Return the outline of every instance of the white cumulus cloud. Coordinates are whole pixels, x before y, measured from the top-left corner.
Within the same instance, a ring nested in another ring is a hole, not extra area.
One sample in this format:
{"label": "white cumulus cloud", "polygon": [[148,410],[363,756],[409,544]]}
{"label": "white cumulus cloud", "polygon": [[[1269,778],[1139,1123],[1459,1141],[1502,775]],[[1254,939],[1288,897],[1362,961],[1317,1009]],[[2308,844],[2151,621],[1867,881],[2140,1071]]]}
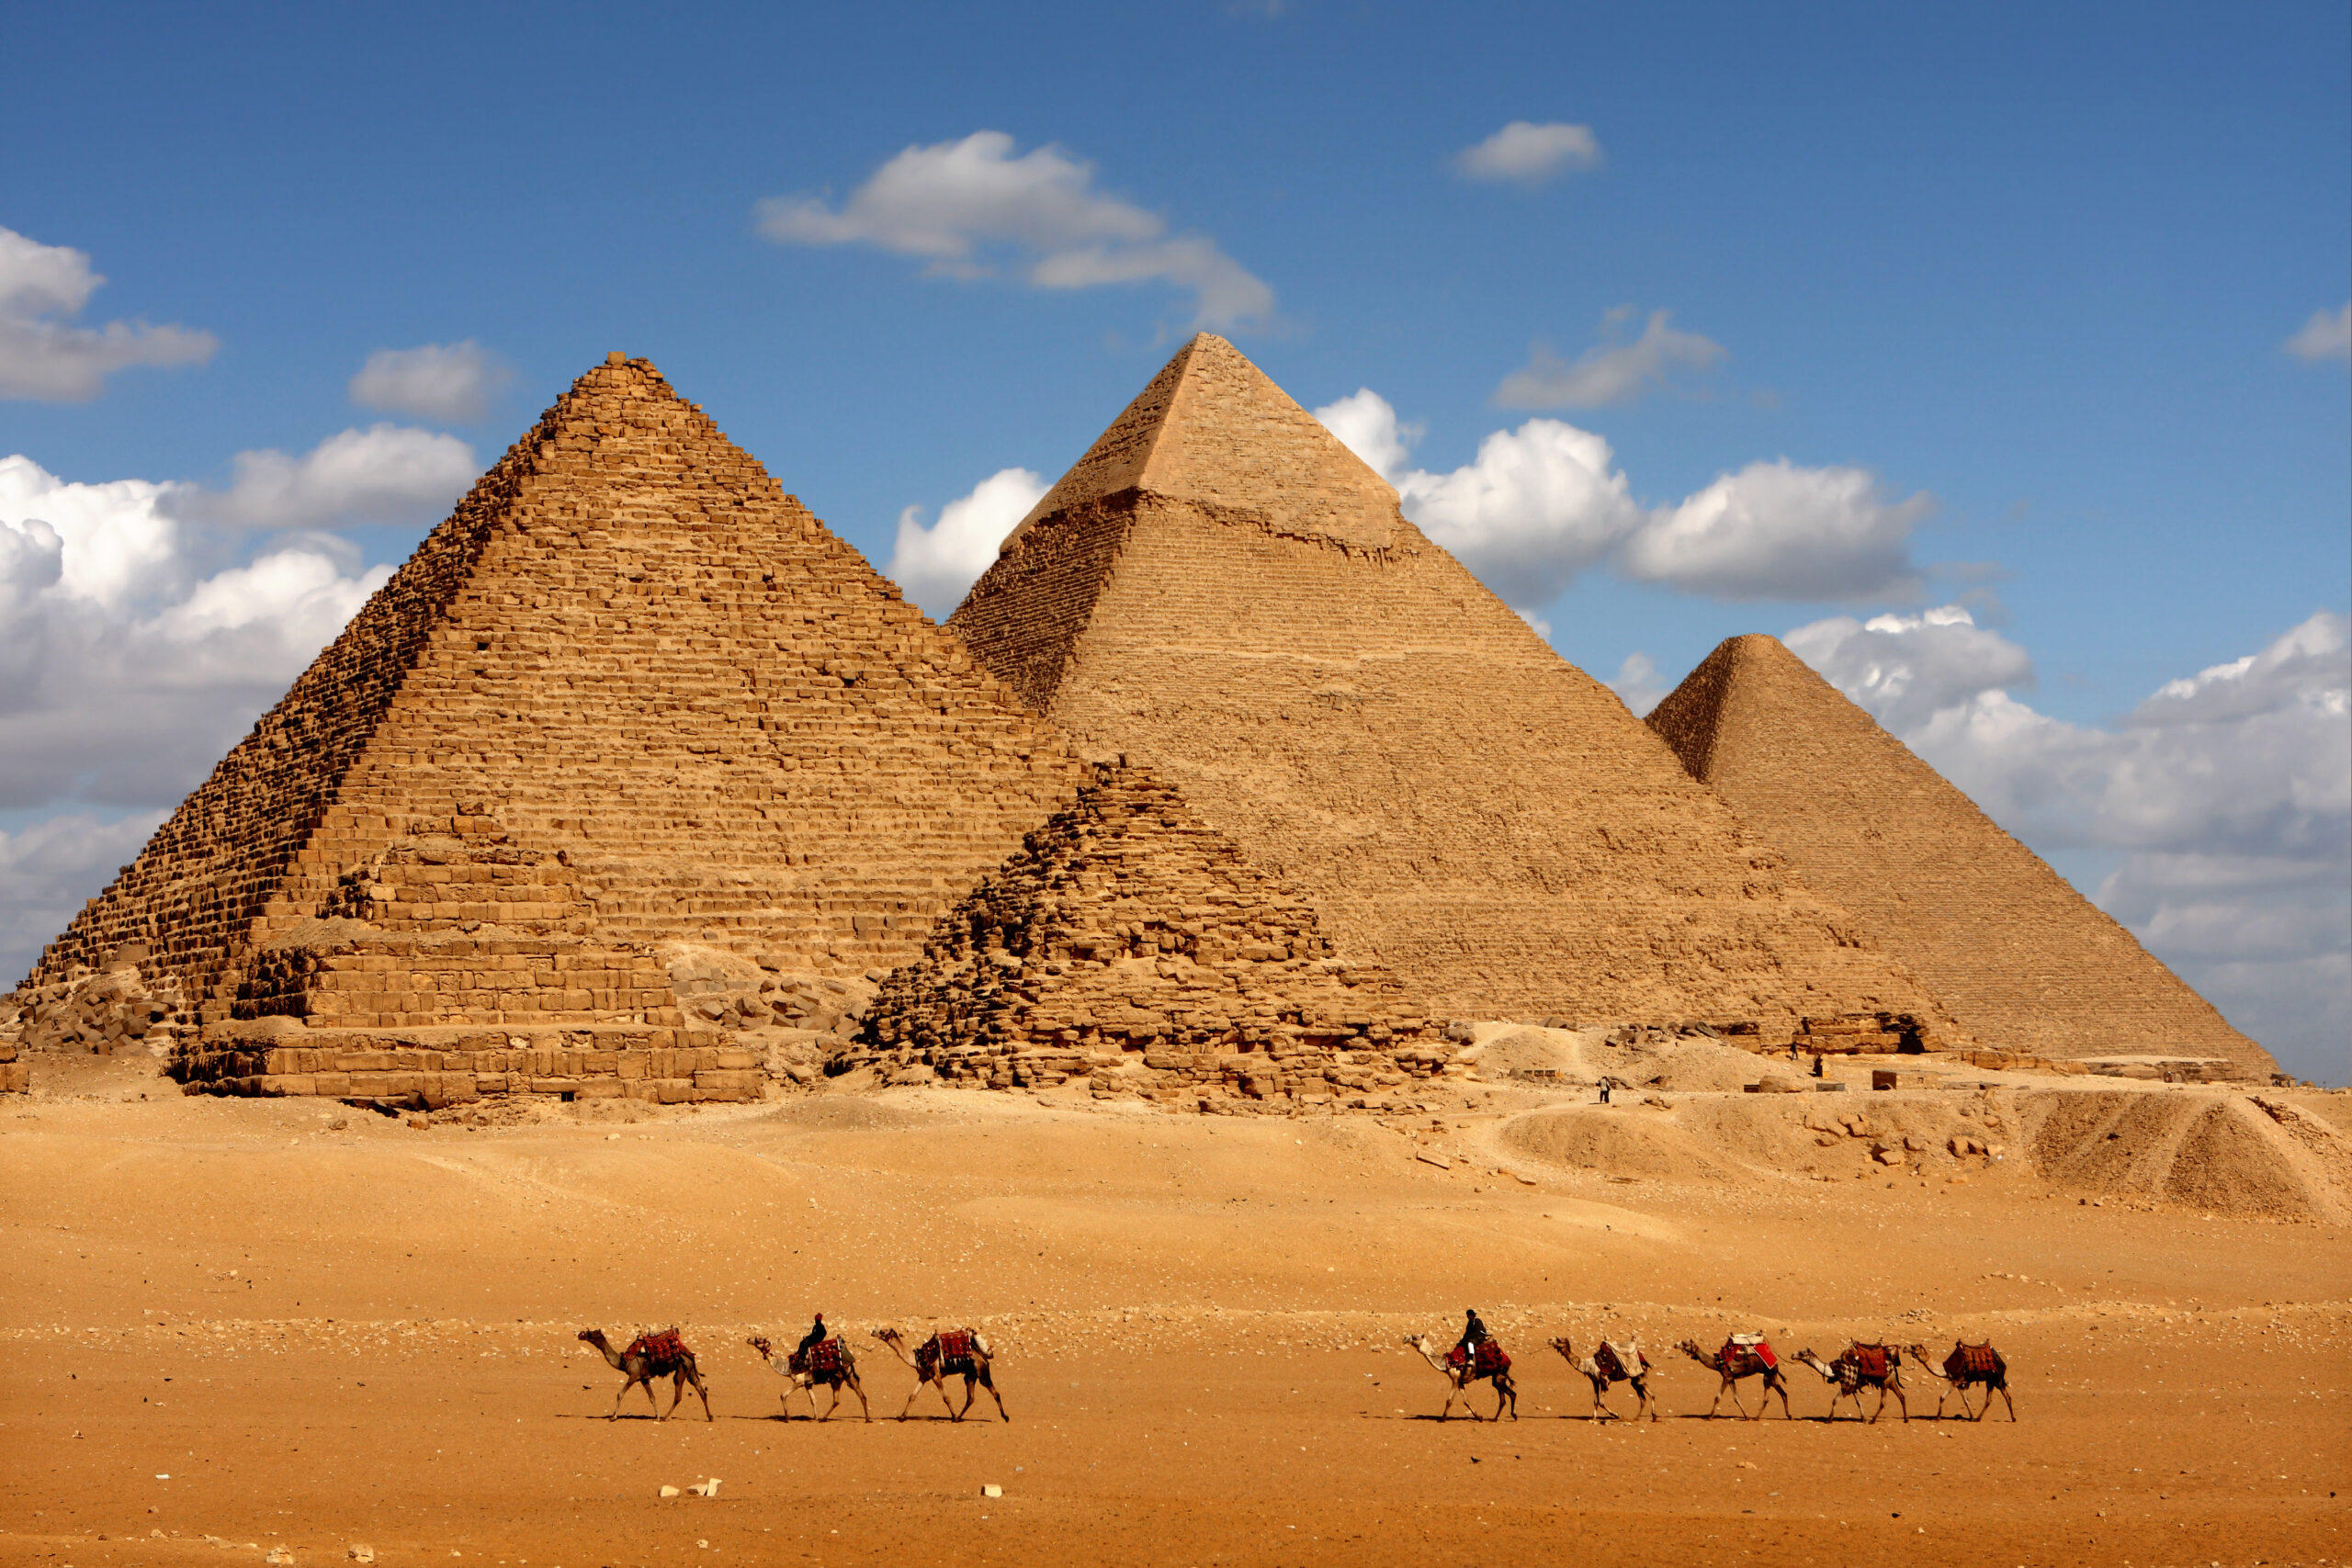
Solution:
{"label": "white cumulus cloud", "polygon": [[439,520],[481,472],[470,446],[453,435],[380,423],[365,430],[348,429],[329,437],[300,457],[274,449],[243,451],[234,457],[232,484],[224,491],[177,486],[166,505],[175,513],[204,522],[251,528],[318,528],[361,523],[427,523]]}
{"label": "white cumulus cloud", "polygon": [[1909,557],[1910,534],[1935,504],[1926,494],[1893,501],[1867,470],[1849,467],[1804,468],[1783,461],[1751,464],[1673,505],[1646,509],[1639,505],[1605,438],[1560,421],[1539,418],[1484,438],[1472,463],[1444,473],[1410,467],[1409,457],[1422,429],[1399,419],[1392,404],[1370,389],[1313,411],[1326,427],[1398,490],[1405,513],[1510,603],[1526,607],[1545,604],[1584,570],[1607,563],[1624,578],[1725,598],[1843,599],[1914,591],[1919,576]]}
{"label": "white cumulus cloud", "polygon": [[449,423],[476,423],[489,416],[491,399],[512,380],[512,370],[475,341],[468,339],[450,344],[425,344],[408,349],[384,349],[374,352],[347,385],[352,401],[361,406]]}
{"label": "white cumulus cloud", "polygon": [[2282,346],[2289,354],[2310,362],[2334,361],[2352,364],[2352,302],[2334,311],[2316,310]]}
{"label": "white cumulus cloud", "polygon": [[1498,406],[1516,409],[1589,408],[1632,402],[1646,391],[1666,386],[1674,368],[1705,369],[1722,359],[1726,351],[1711,338],[1672,329],[1668,310],[1653,311],[1642,332],[1631,341],[1608,341],[1622,322],[1631,318],[1628,310],[1612,311],[1603,321],[1603,339],[1571,364],[1540,345],[1532,348],[1529,365],[1506,376],[1493,397]]}
{"label": "white cumulus cloud", "polygon": [[2023,649],[1973,626],[1955,605],[1923,615],[1818,622],[1786,634],[1789,646],[1965,792],[2003,827],[2042,852],[2102,852],[2116,862],[2094,899],[2295,1072],[2342,1080],[2352,1021],[2352,639],[2341,616],[2318,613],[2247,656],[2165,683],[2111,726],[2078,725],[2041,714],[2009,692],[2031,671]]}
{"label": "white cumulus cloud", "polygon": [[1885,495],[1873,474],[1855,467],[1803,468],[1781,460],[1752,463],[1735,474],[1724,475],[1679,504],[1652,512],[1624,544],[1621,563],[1627,576],[1718,597],[1837,600],[1917,591],[1917,575],[1909,558],[1909,536],[1936,503],[1925,492],[1899,501]]}
{"label": "white cumulus cloud", "polygon": [[124,808],[170,806],[194,784],[390,574],[388,566],[361,570],[348,544],[327,536],[278,536],[251,558],[238,558],[243,536],[177,518],[160,503],[186,487],[134,479],[77,485],[17,455],[0,461],[0,810],[62,809],[78,801]]}
{"label": "white cumulus cloud", "polygon": [[1655,660],[1644,652],[1634,651],[1623,660],[1616,677],[1605,682],[1636,716],[1645,716],[1660,703],[1672,688],[1662,677]]}
{"label": "white cumulus cloud", "polygon": [[925,527],[921,506],[908,506],[899,514],[894,549],[885,574],[899,584],[906,596],[936,620],[944,621],[979,575],[995,560],[1000,544],[1049,488],[1039,474],[1025,468],[1007,468],[981,481],[971,492],[943,506],[936,523]]}
{"label": "white cumulus cloud", "polygon": [[1094,166],[1050,144],[1016,155],[1014,140],[1001,131],[981,130],[957,141],[907,147],[836,207],[820,197],[765,197],[754,209],[759,232],[777,243],[813,245],[859,243],[924,260],[934,274],[970,279],[995,272],[1000,258],[1037,288],[1069,288],[1159,281],[1193,294],[1196,325],[1218,330],[1264,321],[1273,310],[1273,291],[1200,234],[1170,235],[1165,218],[1096,187]]}
{"label": "white cumulus cloud", "polygon": [[219,342],[210,333],[117,320],[95,328],[74,322],[105,278],[92,270],[88,254],[68,247],[48,245],[0,227],[0,397],[51,401],[83,402],[100,395],[109,374],[136,366],[167,367],[204,362],[216,349]]}
{"label": "white cumulus cloud", "polygon": [[1480,181],[1538,184],[1569,171],[1592,169],[1601,162],[1601,150],[1589,126],[1560,122],[1536,123],[1515,119],[1480,142],[1455,154],[1454,166],[1463,176]]}

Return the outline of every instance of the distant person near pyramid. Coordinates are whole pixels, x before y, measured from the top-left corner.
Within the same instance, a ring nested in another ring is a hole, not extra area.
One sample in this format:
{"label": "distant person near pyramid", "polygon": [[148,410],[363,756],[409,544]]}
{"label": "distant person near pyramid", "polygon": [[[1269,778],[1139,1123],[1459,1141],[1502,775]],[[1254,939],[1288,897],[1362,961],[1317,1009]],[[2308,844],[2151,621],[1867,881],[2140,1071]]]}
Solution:
{"label": "distant person near pyramid", "polygon": [[1936,991],[1961,1024],[1989,1047],[2057,1059],[2136,1054],[2224,1059],[2256,1074],[2274,1072],[2273,1059],[2021,843],[1774,637],[1752,634],[1724,640],[1648,717],[1690,769],[1785,853],[1812,885],[1841,902]]}
{"label": "distant person near pyramid", "polygon": [[724,1043],[714,1005],[685,1010],[673,978],[681,951],[741,955],[798,976],[863,977],[916,955],[934,921],[1075,791],[1084,771],[1059,739],[642,361],[614,355],[582,378],[498,463],[40,960],[18,998],[37,1000],[109,964],[137,963],[151,989],[176,993],[184,1009],[175,1072],[246,1092],[331,1094],[437,1103],[517,1090],[684,1100],[759,1098],[757,1062]]}
{"label": "distant person near pyramid", "polygon": [[1014,531],[948,624],[985,663],[1094,759],[1125,757],[1182,791],[1191,809],[1261,868],[1309,899],[1339,952],[1384,967],[1438,1016],[1711,1021],[1785,1044],[1808,1021],[1861,1014],[1931,1043],[1951,1026],[1926,989],[1742,826],[1611,693],[1556,655],[1508,607],[1403,517],[1394,491],[1225,340],[1204,333],[1188,343]]}

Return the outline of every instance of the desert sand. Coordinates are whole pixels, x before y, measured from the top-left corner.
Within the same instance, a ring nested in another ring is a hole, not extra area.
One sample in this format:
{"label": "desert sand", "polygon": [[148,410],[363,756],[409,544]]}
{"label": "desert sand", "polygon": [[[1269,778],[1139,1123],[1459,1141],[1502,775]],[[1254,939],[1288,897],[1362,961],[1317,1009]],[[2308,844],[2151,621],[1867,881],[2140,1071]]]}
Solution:
{"label": "desert sand", "polygon": [[[1482,1026],[1476,1066],[1390,1114],[1179,1115],[1070,1088],[1035,1093],[874,1087],[865,1074],[763,1105],[655,1107],[626,1100],[389,1117],[322,1100],[188,1098],[139,1058],[46,1058],[33,1093],[0,1107],[6,1338],[17,1371],[0,1393],[0,1562],[56,1564],[516,1563],[1100,1562],[2222,1563],[2341,1562],[2346,1553],[2345,1131],[2352,1100],[2339,1093],[1927,1070],[1891,1091],[1740,1093],[1770,1063],[1702,1042],[1608,1044],[1555,1032]],[[1993,1339],[2009,1361],[2019,1419],[1935,1420],[1936,1382],[1913,1374],[1909,1421],[1828,1422],[1822,1380],[1792,1367],[1793,1420],[1702,1419],[1717,1380],[1671,1348],[1742,1328],[1832,1356],[1850,1339]],[[850,1332],[876,1421],[779,1419],[779,1391],[744,1337],[796,1339],[815,1309]],[[896,1422],[914,1380],[865,1330],[974,1325],[992,1342],[1011,1424],[982,1404],[956,1426],[928,1391]],[[1397,1343],[1408,1331],[1450,1339],[1474,1304],[1516,1358],[1520,1421],[1439,1423],[1442,1380]],[[712,1400],[657,1424],[640,1393],[608,1422],[621,1378],[574,1337],[675,1324],[698,1352]],[[1543,1341],[1637,1337],[1654,1363],[1659,1422],[1589,1422],[1589,1390]],[[1633,1084],[1603,1109],[1581,1081],[1600,1057]]]}

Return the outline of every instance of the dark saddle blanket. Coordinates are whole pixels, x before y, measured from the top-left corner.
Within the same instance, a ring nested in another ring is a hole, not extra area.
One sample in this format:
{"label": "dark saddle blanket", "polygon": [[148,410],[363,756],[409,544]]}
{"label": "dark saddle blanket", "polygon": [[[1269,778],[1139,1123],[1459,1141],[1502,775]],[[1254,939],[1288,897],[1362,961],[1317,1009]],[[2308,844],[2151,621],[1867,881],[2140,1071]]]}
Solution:
{"label": "dark saddle blanket", "polygon": [[1835,1364],[1846,1381],[1882,1382],[1888,1376],[1891,1364],[1895,1364],[1896,1359],[1884,1344],[1871,1345],[1854,1344],[1849,1348]]}
{"label": "dark saddle blanket", "polygon": [[963,1329],[939,1332],[917,1350],[918,1370],[927,1378],[935,1372],[954,1376],[977,1376],[977,1367],[974,1357],[974,1335]]}
{"label": "dark saddle blanket", "polygon": [[[1487,1340],[1477,1345],[1475,1364],[1470,1367],[1470,1375],[1475,1378],[1488,1378],[1508,1371],[1511,1364],[1510,1359],[1497,1341]],[[1446,1366],[1458,1372],[1471,1359],[1462,1346],[1457,1345],[1447,1354]]]}
{"label": "dark saddle blanket", "polygon": [[791,1372],[820,1378],[839,1375],[842,1369],[842,1347],[839,1337],[831,1337],[805,1349],[796,1349],[787,1364]]}
{"label": "dark saddle blanket", "polygon": [[1770,1371],[1777,1369],[1778,1358],[1770,1343],[1759,1336],[1736,1336],[1725,1342],[1719,1353],[1725,1370],[1736,1375],[1747,1375],[1757,1371]]}
{"label": "dark saddle blanket", "polygon": [[645,1358],[656,1371],[666,1371],[690,1359],[692,1355],[675,1328],[656,1334],[639,1335],[628,1347],[627,1356]]}
{"label": "dark saddle blanket", "polygon": [[1989,1343],[1975,1345],[1958,1344],[1945,1363],[1947,1377],[1957,1378],[1965,1376],[1978,1379],[2001,1375],[2006,1371],[2003,1359]]}

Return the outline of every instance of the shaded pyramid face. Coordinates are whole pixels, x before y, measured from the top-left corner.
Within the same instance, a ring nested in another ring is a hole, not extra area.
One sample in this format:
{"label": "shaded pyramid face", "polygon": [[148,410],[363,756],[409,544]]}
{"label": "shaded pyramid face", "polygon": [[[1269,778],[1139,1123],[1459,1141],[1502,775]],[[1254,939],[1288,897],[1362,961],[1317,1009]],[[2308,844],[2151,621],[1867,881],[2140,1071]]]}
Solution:
{"label": "shaded pyramid face", "polygon": [[[507,454],[42,958],[31,983],[55,980],[130,942],[196,998],[213,1035],[250,1022],[409,1030],[438,1023],[674,1022],[660,970],[625,954],[664,941],[709,944],[818,975],[862,972],[911,956],[934,920],[1074,788],[1081,771],[1063,743],[643,362],[615,357],[582,377]],[[493,940],[538,944],[528,953],[492,951]]]}
{"label": "shaded pyramid face", "polygon": [[2117,924],[1774,638],[1752,635],[1724,641],[1652,713],[1647,723],[1749,824],[1784,852],[1811,885],[1844,905],[1938,994],[1962,1026],[1993,1047],[2061,1059],[2154,1051],[2166,1055],[2222,1057],[2267,1073],[2276,1064]]}
{"label": "shaded pyramid face", "polygon": [[1340,951],[1387,966],[1414,997],[1449,1015],[1752,1021],[1784,1040],[1803,1018],[1881,1010],[1939,1018],[1921,988],[1788,872],[1614,695],[1556,656],[1520,618],[1398,513],[1396,494],[1227,343],[1204,335],[1186,346],[1012,536],[949,623],[974,652],[1091,757],[1125,756],[1179,787],[1193,809],[1261,867],[1309,897]]}
{"label": "shaded pyramid face", "polygon": [[1198,819],[1175,789],[1138,767],[1106,765],[942,922],[919,961],[889,976],[869,1016],[869,1044],[862,1055],[900,1077],[1025,1088],[1091,1077],[1097,1096],[1128,1092],[1167,1099],[1213,1092],[1327,1100],[1374,1095],[1439,1070],[1447,1054],[1436,1025],[1380,967],[1337,954],[1309,900],[1250,863],[1227,839]]}

